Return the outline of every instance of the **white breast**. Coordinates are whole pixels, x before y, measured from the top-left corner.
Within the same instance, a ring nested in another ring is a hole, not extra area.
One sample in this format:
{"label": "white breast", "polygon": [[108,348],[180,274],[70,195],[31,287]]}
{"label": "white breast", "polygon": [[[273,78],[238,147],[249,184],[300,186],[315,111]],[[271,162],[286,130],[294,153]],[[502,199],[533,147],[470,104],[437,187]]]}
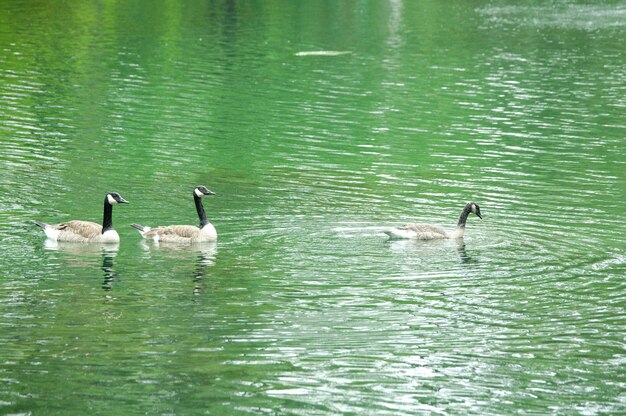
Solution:
{"label": "white breast", "polygon": [[119,243],[120,239],[119,235],[114,229],[110,229],[101,234],[98,240],[103,243]]}
{"label": "white breast", "polygon": [[200,235],[198,239],[198,241],[213,241],[217,240],[217,233],[215,227],[211,224],[210,223],[206,225],[200,230]]}

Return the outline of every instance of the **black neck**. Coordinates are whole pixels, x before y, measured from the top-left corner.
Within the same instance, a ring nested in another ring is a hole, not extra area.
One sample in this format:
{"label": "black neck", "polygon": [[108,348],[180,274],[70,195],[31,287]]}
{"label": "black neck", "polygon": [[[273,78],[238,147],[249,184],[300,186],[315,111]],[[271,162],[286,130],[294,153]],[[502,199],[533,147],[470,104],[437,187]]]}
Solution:
{"label": "black neck", "polygon": [[197,213],[200,220],[200,228],[203,228],[206,224],[207,226],[208,222],[201,198],[194,193],[194,200],[196,207]]}
{"label": "black neck", "polygon": [[103,233],[113,228],[112,221],[112,206],[108,201],[108,194],[105,198],[104,203],[104,211],[102,229],[102,233]]}
{"label": "black neck", "polygon": [[463,211],[462,211],[458,222],[457,227],[464,228],[465,228],[466,222],[469,215],[471,211],[471,205],[470,207],[469,205],[464,207]]}

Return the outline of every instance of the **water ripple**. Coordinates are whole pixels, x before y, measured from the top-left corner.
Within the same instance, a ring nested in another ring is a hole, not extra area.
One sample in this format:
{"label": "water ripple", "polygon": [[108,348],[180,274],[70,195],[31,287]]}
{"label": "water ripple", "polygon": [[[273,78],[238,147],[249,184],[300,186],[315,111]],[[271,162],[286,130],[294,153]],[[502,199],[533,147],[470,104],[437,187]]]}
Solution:
{"label": "water ripple", "polygon": [[[85,413],[83,394],[95,408],[117,396],[113,412],[122,413],[250,413],[369,414],[426,413],[497,414],[505,412],[612,414],[622,409],[620,370],[624,363],[624,183],[624,72],[621,7],[553,2],[549,4],[420,9],[409,2],[359,4],[357,12],[341,3],[282,7],[234,3],[201,7],[173,2],[158,8],[132,3],[71,5],[63,10],[20,2],[1,2],[0,100],[0,230],[2,249],[0,288],[0,338],[6,358],[0,366],[4,412],[36,412],[44,402],[48,413]],[[101,220],[103,194],[117,189],[132,204],[114,209],[114,222],[122,241],[114,248],[51,245],[32,221]],[[200,183],[218,193],[203,203],[219,234],[218,244],[207,247],[165,246],[143,241],[128,224],[198,223],[191,192]],[[429,222],[453,229],[465,202],[479,202],[485,219],[470,217],[463,241],[388,241],[382,230],[407,222]],[[23,392],[38,392],[37,401]]]}

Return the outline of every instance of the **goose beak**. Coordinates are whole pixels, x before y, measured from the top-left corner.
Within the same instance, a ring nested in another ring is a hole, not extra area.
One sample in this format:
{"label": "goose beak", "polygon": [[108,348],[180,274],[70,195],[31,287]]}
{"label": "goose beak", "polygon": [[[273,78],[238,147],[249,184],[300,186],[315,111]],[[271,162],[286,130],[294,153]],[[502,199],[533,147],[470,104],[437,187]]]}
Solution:
{"label": "goose beak", "polygon": [[124,204],[128,204],[130,203],[126,200],[120,197],[120,201],[119,199],[118,203]]}
{"label": "goose beak", "polygon": [[482,220],[483,219],[480,213],[481,212],[476,212],[476,215]]}
{"label": "goose beak", "polygon": [[215,195],[217,194],[209,190],[208,192],[203,192],[205,196],[206,195]]}

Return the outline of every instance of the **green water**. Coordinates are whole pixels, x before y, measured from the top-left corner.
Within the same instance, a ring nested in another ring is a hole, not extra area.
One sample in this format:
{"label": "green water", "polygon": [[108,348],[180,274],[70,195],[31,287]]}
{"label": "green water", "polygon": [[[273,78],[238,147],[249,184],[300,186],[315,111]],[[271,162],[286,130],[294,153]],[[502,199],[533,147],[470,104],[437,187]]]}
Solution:
{"label": "green water", "polygon": [[[625,290],[626,110],[626,3],[622,1],[369,1],[168,1],[20,1],[0,2],[0,414],[47,415],[232,414],[356,415],[437,414],[624,414],[626,410]],[[131,203],[115,207],[113,221],[123,241],[115,247],[52,244],[31,221],[61,222],[70,219],[101,221],[103,194],[114,189]],[[162,247],[143,243],[129,224],[197,223],[191,192],[200,183],[218,194],[204,199],[208,215],[220,235],[216,246]],[[470,217],[463,241],[389,242],[381,230],[410,221],[431,222],[453,228],[464,203],[479,202],[485,220]]]}

